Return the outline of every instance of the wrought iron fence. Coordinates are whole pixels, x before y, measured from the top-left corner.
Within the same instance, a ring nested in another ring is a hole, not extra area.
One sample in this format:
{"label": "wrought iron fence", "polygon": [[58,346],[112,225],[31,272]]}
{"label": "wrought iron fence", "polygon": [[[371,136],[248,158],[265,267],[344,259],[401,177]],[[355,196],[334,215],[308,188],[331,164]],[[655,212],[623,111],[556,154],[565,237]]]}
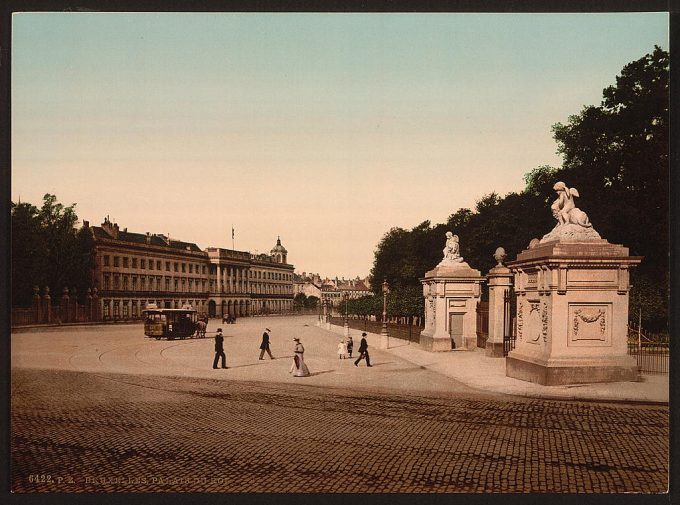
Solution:
{"label": "wrought iron fence", "polygon": [[636,342],[628,342],[628,353],[636,358],[637,366],[642,373],[655,374],[669,374],[669,347],[668,343],[644,343],[640,345]]}
{"label": "wrought iron fence", "polygon": [[669,374],[669,345],[668,336],[664,335],[647,333],[638,324],[630,323],[628,327],[628,354],[636,358],[637,366],[640,372],[650,374]]}
{"label": "wrought iron fence", "polygon": [[[410,342],[419,343],[420,339],[420,334],[424,327],[419,324],[405,324],[388,322],[387,326],[390,337]],[[349,317],[347,321],[349,328],[356,330],[370,332],[380,334],[382,327],[382,322],[365,319],[357,319]],[[345,320],[341,317],[330,317],[329,322],[334,325],[343,326]],[[421,323],[418,319],[416,322]]]}

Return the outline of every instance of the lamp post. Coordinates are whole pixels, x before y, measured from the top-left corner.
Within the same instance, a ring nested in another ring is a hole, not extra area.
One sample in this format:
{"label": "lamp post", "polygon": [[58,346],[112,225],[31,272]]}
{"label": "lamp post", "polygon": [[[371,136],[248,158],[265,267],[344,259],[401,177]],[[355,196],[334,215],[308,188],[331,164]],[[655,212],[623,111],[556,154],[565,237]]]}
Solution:
{"label": "lamp post", "polygon": [[389,291],[389,286],[385,277],[383,284],[382,285],[383,299],[382,328],[381,331],[380,347],[383,349],[387,349],[389,346],[389,336],[387,328],[387,295]]}
{"label": "lamp post", "polygon": [[326,329],[330,330],[331,323],[330,322],[330,300],[326,298],[324,308],[325,313]]}
{"label": "lamp post", "polygon": [[345,303],[344,324],[344,336],[347,337],[349,336],[348,314],[348,296],[346,292],[343,293],[343,298]]}

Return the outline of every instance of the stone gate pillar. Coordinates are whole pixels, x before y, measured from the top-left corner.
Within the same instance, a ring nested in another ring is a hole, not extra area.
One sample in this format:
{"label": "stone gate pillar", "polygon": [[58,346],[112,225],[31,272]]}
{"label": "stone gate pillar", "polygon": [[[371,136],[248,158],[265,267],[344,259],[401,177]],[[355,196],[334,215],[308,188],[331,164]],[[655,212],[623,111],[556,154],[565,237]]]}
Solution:
{"label": "stone gate pillar", "polygon": [[540,240],[536,239],[508,265],[514,273],[517,298],[517,337],[515,349],[509,353],[506,363],[507,376],[546,385],[624,381],[636,380],[637,375],[636,360],[627,354],[627,334],[629,291],[629,269],[641,262],[642,258],[629,256],[628,248],[605,241],[593,228],[584,212],[574,206],[573,199],[579,193],[561,182],[553,186],[559,196],[551,208],[559,223]]}
{"label": "stone gate pillar", "polygon": [[476,310],[480,295],[480,285],[484,280],[479,271],[470,267],[459,254],[458,237],[447,231],[447,244],[444,250],[444,259],[432,270],[427,272],[422,280],[425,302],[425,327],[420,336],[420,346],[424,349],[430,351],[473,350],[476,346]]}
{"label": "stone gate pillar", "polygon": [[72,287],[70,291],[72,300],[72,304],[71,315],[70,317],[72,322],[78,322],[78,302],[77,289],[76,287]]}
{"label": "stone gate pillar", "polygon": [[43,301],[42,305],[44,312],[43,318],[43,322],[50,323],[51,321],[51,297],[49,294],[50,290],[48,286],[45,286],[44,290]]}
{"label": "stone gate pillar", "polygon": [[60,316],[61,322],[69,322],[70,308],[70,304],[69,289],[66,287],[63,288],[61,303],[60,304]]}
{"label": "stone gate pillar", "polygon": [[491,357],[504,357],[503,341],[505,332],[505,299],[506,293],[509,293],[513,284],[512,280],[513,276],[512,271],[501,263],[505,257],[505,252],[502,248],[498,248],[494,256],[499,263],[488,272],[487,279],[489,291],[488,336],[486,343],[486,356]]}

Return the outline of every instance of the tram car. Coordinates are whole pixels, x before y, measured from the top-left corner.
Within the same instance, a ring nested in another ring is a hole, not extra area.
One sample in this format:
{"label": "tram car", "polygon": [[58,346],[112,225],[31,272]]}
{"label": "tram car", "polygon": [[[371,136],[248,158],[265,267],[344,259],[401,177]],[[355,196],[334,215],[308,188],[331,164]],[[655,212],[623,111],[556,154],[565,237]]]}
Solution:
{"label": "tram car", "polygon": [[159,308],[153,304],[149,304],[143,312],[144,320],[144,334],[149,337],[153,337],[157,339],[166,338],[170,340],[177,338],[182,339],[193,336],[198,330],[198,318],[197,311],[190,307],[186,307],[176,309],[166,308]]}

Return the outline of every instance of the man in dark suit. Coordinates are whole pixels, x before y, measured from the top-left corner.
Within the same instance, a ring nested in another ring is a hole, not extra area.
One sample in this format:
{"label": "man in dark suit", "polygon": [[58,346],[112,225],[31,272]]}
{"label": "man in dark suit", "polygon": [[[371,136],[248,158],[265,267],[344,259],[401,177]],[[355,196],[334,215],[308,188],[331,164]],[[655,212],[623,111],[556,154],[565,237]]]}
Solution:
{"label": "man in dark suit", "polygon": [[226,365],[226,358],[223,347],[223,340],[222,329],[218,327],[215,337],[215,355],[213,365],[213,369],[217,369],[218,361],[221,356],[222,362],[222,368],[224,369],[228,368]]}
{"label": "man in dark suit", "polygon": [[271,331],[268,327],[262,336],[262,342],[260,346],[261,351],[260,355],[259,360],[263,360],[264,353],[266,351],[271,359],[276,359],[272,355],[270,350],[269,339],[269,334],[267,333]]}
{"label": "man in dark suit", "polygon": [[366,332],[362,333],[362,337],[359,348],[358,350],[360,354],[358,358],[354,363],[358,368],[358,362],[365,358],[366,360],[367,367],[373,367],[370,363],[370,359],[368,351],[368,345],[365,337],[367,336]]}

